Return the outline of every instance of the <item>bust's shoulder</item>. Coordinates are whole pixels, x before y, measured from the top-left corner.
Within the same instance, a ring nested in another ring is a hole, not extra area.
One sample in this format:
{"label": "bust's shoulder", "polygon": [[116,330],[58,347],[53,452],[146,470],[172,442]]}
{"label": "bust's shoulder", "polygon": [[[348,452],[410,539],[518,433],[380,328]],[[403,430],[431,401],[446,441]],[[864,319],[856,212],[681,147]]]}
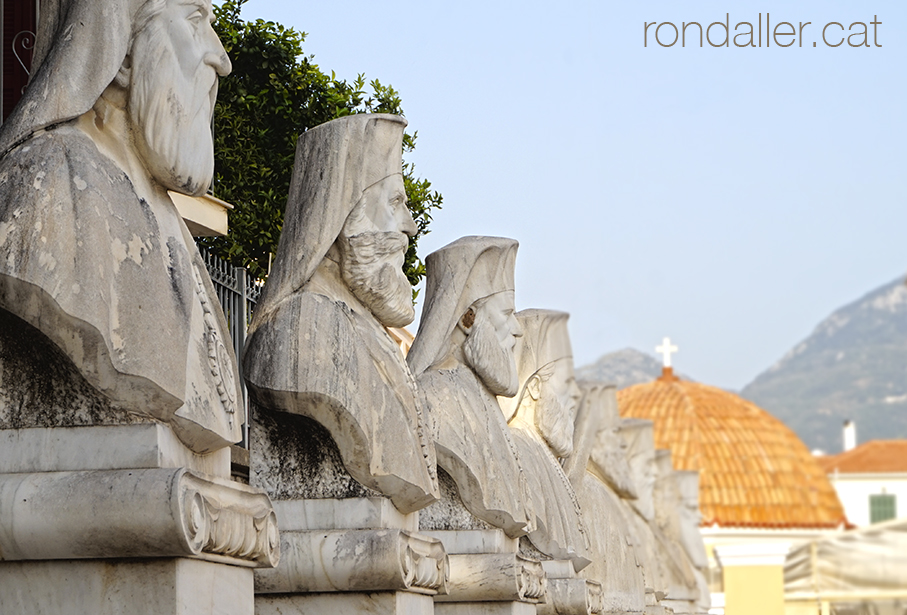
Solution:
{"label": "bust's shoulder", "polygon": [[83,193],[89,186],[89,192],[103,187],[129,183],[124,171],[100,151],[91,138],[70,122],[54,127],[38,131],[0,158],[0,185],[7,189],[32,186],[38,189],[63,182],[71,183],[75,189],[74,194]]}
{"label": "bust's shoulder", "polygon": [[431,407],[450,406],[452,410],[463,410],[467,407],[477,408],[483,405],[489,395],[483,395],[484,391],[475,373],[466,365],[459,364],[449,369],[428,369],[417,378],[417,384],[425,400]]}
{"label": "bust's shoulder", "polygon": [[59,160],[66,160],[69,152],[101,156],[97,146],[89,137],[72,122],[66,123],[36,131],[3,156],[0,162],[7,163],[13,161],[41,160],[48,158]]}

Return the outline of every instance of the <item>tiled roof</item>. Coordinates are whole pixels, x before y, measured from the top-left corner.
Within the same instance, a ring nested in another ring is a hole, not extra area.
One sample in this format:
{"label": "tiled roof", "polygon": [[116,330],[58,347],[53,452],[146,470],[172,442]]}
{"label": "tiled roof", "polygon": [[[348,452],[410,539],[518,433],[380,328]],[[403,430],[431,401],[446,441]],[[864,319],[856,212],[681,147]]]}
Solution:
{"label": "tiled roof", "polygon": [[817,461],[826,473],[830,474],[836,471],[843,473],[907,473],[907,440],[874,440],[865,443],[849,451],[834,455],[818,457]]}
{"label": "tiled roof", "polygon": [[671,448],[675,469],[700,471],[700,505],[704,526],[779,528],[834,528],[846,522],[843,509],[834,490],[822,469],[799,438],[780,421],[750,402],[718,388],[681,380],[668,373],[653,382],[629,387],[617,393],[621,416],[649,419],[655,423],[655,440],[657,448]]}

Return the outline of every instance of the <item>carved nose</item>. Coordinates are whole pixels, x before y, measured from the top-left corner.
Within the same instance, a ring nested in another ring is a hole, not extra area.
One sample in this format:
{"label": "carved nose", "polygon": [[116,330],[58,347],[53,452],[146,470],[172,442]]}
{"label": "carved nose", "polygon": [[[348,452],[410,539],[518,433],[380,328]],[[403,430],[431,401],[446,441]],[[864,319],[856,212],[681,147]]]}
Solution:
{"label": "carved nose", "polygon": [[408,207],[404,204],[399,206],[397,216],[400,231],[409,236],[414,236],[418,230],[414,220]]}
{"label": "carved nose", "polygon": [[219,38],[212,28],[209,27],[209,49],[205,56],[205,62],[213,67],[220,77],[224,77],[228,75],[232,72],[232,64]]}

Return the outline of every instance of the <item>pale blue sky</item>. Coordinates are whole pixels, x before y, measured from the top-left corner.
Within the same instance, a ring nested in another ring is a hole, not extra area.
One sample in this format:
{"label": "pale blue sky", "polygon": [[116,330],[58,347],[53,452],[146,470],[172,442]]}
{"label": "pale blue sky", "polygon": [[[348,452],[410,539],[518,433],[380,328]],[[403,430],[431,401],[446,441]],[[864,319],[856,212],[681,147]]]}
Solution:
{"label": "pale blue sky", "polygon": [[[309,33],[304,49],[322,68],[348,80],[363,72],[399,89],[411,128],[419,131],[416,170],[444,194],[444,206],[420,246],[422,256],[467,233],[518,238],[516,306],[554,308],[571,312],[571,335],[578,365],[628,345],[651,353],[666,334],[680,347],[674,366],[702,382],[740,389],[802,339],[832,310],[907,271],[907,177],[904,172],[907,5],[903,0],[766,2],[664,1],[543,3],[534,1],[289,2],[285,0],[249,0],[242,16],[276,21]],[[778,21],[807,22],[803,48],[643,48],[643,22],[723,21],[729,11],[731,24],[756,20],[760,11]],[[820,27],[828,22],[869,22],[878,14],[880,48],[825,48]]]}

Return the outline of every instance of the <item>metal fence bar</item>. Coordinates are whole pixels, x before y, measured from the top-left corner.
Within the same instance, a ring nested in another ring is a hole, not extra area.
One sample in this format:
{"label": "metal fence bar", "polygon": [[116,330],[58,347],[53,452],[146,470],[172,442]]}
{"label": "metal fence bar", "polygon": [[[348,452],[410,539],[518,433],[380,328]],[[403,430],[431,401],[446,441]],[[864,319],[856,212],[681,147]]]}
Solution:
{"label": "metal fence bar", "polygon": [[[200,246],[199,249],[211,278],[228,326],[237,360],[241,361],[242,353],[252,313],[260,295],[260,285],[251,280],[245,268],[236,268]],[[248,449],[249,443],[249,413],[248,395],[242,375],[242,367],[240,362],[239,366],[243,400],[243,439],[240,445]]]}

